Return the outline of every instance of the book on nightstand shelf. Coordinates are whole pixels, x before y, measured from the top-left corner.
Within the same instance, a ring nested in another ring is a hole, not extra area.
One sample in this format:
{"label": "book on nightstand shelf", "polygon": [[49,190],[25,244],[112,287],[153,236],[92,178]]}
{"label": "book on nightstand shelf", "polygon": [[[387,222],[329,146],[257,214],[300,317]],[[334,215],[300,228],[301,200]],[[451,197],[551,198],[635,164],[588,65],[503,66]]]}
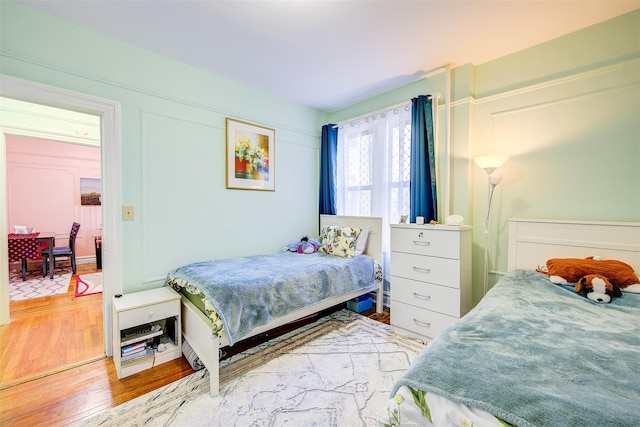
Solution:
{"label": "book on nightstand shelf", "polygon": [[123,365],[137,360],[148,356],[153,356],[154,354],[154,349],[152,348],[146,348],[141,351],[130,354],[126,356],[122,356],[121,361]]}
{"label": "book on nightstand shelf", "polygon": [[139,352],[140,350],[144,350],[146,347],[146,341],[141,341],[143,342],[139,342],[132,344],[124,346],[121,349],[121,354],[124,356],[135,352]]}
{"label": "book on nightstand shelf", "polygon": [[124,355],[122,355],[121,360],[125,362],[129,360],[133,360],[139,356],[146,355],[147,351],[147,348],[144,348],[144,349],[137,351]]}

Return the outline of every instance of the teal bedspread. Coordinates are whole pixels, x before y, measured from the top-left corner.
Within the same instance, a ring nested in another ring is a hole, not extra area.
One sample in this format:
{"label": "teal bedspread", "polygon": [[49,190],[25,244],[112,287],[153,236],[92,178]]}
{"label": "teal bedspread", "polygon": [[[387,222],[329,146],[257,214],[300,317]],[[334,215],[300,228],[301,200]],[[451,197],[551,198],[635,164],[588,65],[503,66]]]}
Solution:
{"label": "teal bedspread", "polygon": [[282,316],[331,298],[374,286],[380,274],[379,265],[373,258],[363,255],[348,259],[316,252],[312,254],[301,254],[290,252],[283,252],[275,254],[245,257],[199,262],[183,266],[169,272],[167,279],[168,284],[176,280],[186,281],[200,290],[220,315],[229,339],[229,344],[233,345],[237,340],[249,334],[254,328],[265,325]]}
{"label": "teal bedspread", "polygon": [[401,385],[437,394],[459,403],[480,408],[510,423],[520,426],[640,426],[640,295],[625,293],[608,304],[598,304],[562,287],[550,283],[548,277],[534,271],[518,270],[507,275],[492,288],[478,305],[460,321],[429,344],[394,387],[392,397]]}

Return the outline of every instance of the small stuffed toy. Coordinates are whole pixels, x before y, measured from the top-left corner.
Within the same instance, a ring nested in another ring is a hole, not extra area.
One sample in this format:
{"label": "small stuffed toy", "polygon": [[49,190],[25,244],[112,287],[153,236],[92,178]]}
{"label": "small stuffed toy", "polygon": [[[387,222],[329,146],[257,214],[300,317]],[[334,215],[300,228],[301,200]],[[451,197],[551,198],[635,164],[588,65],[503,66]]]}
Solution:
{"label": "small stuffed toy", "polygon": [[592,274],[580,278],[575,287],[575,292],[582,292],[583,296],[597,303],[608,303],[615,297],[621,297],[622,295],[620,288],[615,284],[611,283],[606,277],[598,274]]}
{"label": "small stuffed toy", "polygon": [[316,252],[321,245],[319,241],[315,239],[305,236],[298,241],[290,243],[287,247],[287,250],[293,252],[308,254]]}

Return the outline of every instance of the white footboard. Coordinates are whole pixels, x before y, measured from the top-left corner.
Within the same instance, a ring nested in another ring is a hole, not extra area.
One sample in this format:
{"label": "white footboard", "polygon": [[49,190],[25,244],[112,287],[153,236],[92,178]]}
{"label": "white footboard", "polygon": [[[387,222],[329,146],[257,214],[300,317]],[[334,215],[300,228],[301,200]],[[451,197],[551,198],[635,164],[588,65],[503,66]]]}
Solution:
{"label": "white footboard", "polygon": [[212,397],[219,395],[219,353],[220,347],[219,338],[213,334],[210,326],[210,322],[203,313],[196,308],[190,301],[183,297],[182,300],[182,316],[183,336],[188,342],[208,371],[210,376],[210,388]]}

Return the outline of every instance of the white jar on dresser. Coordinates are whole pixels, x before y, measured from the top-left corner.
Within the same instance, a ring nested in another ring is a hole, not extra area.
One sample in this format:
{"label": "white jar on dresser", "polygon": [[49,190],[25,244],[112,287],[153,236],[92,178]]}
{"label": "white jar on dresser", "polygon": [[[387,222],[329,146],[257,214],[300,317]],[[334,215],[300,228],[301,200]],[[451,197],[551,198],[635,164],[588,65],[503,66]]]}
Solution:
{"label": "white jar on dresser", "polygon": [[392,326],[423,338],[434,338],[447,327],[457,321],[471,309],[472,297],[472,226],[464,226],[393,224],[391,228],[391,280],[390,291],[391,295],[390,320]]}

